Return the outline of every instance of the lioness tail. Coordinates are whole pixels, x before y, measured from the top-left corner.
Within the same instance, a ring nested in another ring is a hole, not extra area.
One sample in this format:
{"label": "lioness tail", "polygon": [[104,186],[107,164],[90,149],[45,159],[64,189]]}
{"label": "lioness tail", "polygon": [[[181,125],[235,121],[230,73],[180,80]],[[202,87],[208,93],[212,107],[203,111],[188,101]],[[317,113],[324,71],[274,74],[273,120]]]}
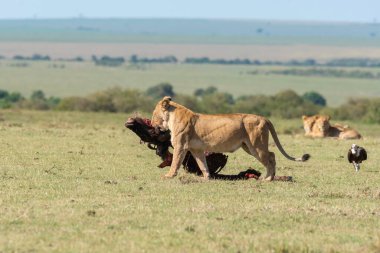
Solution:
{"label": "lioness tail", "polygon": [[267,123],[269,127],[269,130],[275,143],[277,147],[284,156],[288,159],[294,161],[299,161],[303,162],[309,160],[309,158],[312,157],[308,154],[304,154],[301,158],[296,158],[292,157],[286,153],[286,152],[283,148],[279,140],[276,132],[272,123],[268,120],[267,119]]}

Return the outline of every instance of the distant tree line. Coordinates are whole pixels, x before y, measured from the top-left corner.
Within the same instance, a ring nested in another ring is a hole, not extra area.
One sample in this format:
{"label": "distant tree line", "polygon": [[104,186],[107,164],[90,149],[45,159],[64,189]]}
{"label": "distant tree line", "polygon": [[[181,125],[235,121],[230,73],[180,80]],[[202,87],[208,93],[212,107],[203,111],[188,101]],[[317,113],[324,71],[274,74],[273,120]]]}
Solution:
{"label": "distant tree line", "polygon": [[265,61],[245,59],[238,59],[240,58],[230,60],[222,59],[210,59],[207,57],[203,57],[197,58],[191,57],[193,58],[186,58],[183,63],[194,64],[211,64],[232,65],[272,65],[293,66],[314,66],[318,65],[315,59],[310,59],[300,61],[298,60],[293,60],[284,62],[278,61]]}
{"label": "distant tree line", "polygon": [[20,60],[37,61],[49,61],[51,60],[50,56],[46,55],[35,54],[30,57],[26,56],[16,55],[12,58],[15,60]]}
{"label": "distant tree line", "polygon": [[334,59],[329,61],[325,64],[326,66],[335,67],[380,67],[380,59],[357,58],[345,58],[343,59]]}
{"label": "distant tree line", "polygon": [[[145,57],[141,57],[135,54],[133,54],[128,60],[123,57],[114,57],[105,55],[100,57],[93,55],[91,60],[97,65],[116,67],[128,62],[132,64],[156,63],[154,64],[166,63],[200,64],[240,65],[250,65],[263,66],[267,65],[286,66],[298,66],[315,67],[319,66],[332,67],[380,67],[380,59],[362,58],[350,58],[334,59],[323,62],[319,62],[313,59],[282,61],[269,61],[253,60],[245,58],[241,59],[240,58],[232,59],[211,59],[207,57],[188,57],[181,61],[174,56],[152,57],[153,58]],[[26,56],[16,55],[12,58],[15,60],[34,61],[49,61],[53,59],[50,56],[46,55],[35,54],[31,56]],[[57,59],[63,61],[74,61],[81,62],[85,59],[79,56],[78,57],[66,59]],[[7,59],[3,56],[0,56],[0,59]]]}
{"label": "distant tree line", "polygon": [[132,89],[123,89],[119,87],[110,88],[103,91],[96,92],[84,97],[74,96],[62,98],[52,97],[46,97],[43,91],[39,90],[33,92],[29,98],[25,98],[19,93],[0,90],[0,108],[18,108],[44,110],[84,111],[101,112],[119,112],[130,113],[138,111],[150,113],[153,109],[158,100],[167,95],[172,96],[175,101],[191,109],[196,112],[207,113],[233,113],[235,112],[256,114],[268,117],[289,118],[299,118],[303,115],[313,115],[319,113],[327,114],[338,120],[358,120],[370,123],[380,123],[380,98],[368,99],[351,99],[346,103],[336,108],[327,107],[325,98],[320,94],[316,92],[310,92],[300,95],[291,90],[285,90],[273,95],[249,95],[241,96],[235,99],[231,94],[219,91],[214,87],[210,87],[195,90],[193,95],[187,95],[175,93],[171,84],[167,83],[162,83],[143,91]]}
{"label": "distant tree line", "polygon": [[99,58],[93,54],[92,59],[95,64],[96,65],[114,67],[116,67],[121,65],[124,64],[125,60],[123,57],[117,57],[103,56]]}
{"label": "distant tree line", "polygon": [[178,61],[176,57],[174,56],[169,56],[154,58],[140,57],[136,55],[132,55],[130,58],[129,62],[133,64],[144,63],[177,63]]}
{"label": "distant tree line", "polygon": [[281,75],[304,76],[317,76],[328,77],[349,78],[372,79],[380,79],[380,72],[375,73],[375,72],[356,70],[351,70],[351,71],[339,69],[331,68],[318,68],[312,67],[314,68],[303,69],[297,68],[277,70],[266,70],[262,71],[258,70],[246,72],[253,75],[260,74],[268,74]]}

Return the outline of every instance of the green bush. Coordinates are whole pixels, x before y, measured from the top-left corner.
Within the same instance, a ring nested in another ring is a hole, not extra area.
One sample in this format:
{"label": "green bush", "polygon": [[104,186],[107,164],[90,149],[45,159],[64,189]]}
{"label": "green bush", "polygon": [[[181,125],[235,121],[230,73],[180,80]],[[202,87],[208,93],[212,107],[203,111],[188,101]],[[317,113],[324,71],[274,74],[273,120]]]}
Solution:
{"label": "green bush", "polygon": [[89,111],[93,111],[97,112],[101,111],[106,112],[124,112],[128,113],[136,111],[140,111],[147,112],[153,111],[154,106],[153,99],[144,95],[145,94],[137,90],[133,90],[127,89],[124,90],[118,87],[114,87],[116,88],[111,88],[104,91],[100,91],[92,94],[86,97],[70,97],[62,99],[57,106],[57,110],[66,110]]}
{"label": "green bush", "polygon": [[[55,97],[51,97],[47,98],[42,90],[35,90],[37,91],[33,91],[31,95],[29,100],[19,100],[18,106],[22,108],[32,109],[37,110],[46,110],[53,109],[59,104],[60,100],[60,98]],[[13,95],[14,100],[15,99],[19,99],[19,97],[17,93]]]}
{"label": "green bush", "polygon": [[244,96],[237,99],[236,103],[233,108],[233,112],[237,112],[250,113],[268,117],[271,116],[282,118],[297,118],[303,115],[310,115],[318,113],[321,108],[320,106],[314,104],[309,101],[305,100],[293,91],[289,90],[285,90],[280,92],[273,96],[258,95],[256,96]]}
{"label": "green bush", "polygon": [[314,91],[310,91],[312,92],[308,92],[304,93],[302,97],[304,100],[312,102],[314,104],[322,106],[326,106],[326,99],[320,94]]}
{"label": "green bush", "polygon": [[194,92],[194,96],[199,97],[203,97],[203,96],[212,94],[217,92],[218,91],[216,87],[212,86],[210,86],[205,89],[199,88],[201,89],[196,89]]}
{"label": "green bush", "polygon": [[370,123],[380,123],[380,98],[368,99],[370,98],[351,99],[343,105],[336,108],[330,108],[322,105],[321,101],[322,96],[315,92],[308,92],[301,96],[291,90],[282,91],[272,96],[260,95],[241,96],[235,100],[231,94],[220,92],[214,87],[209,87],[205,89],[197,89],[193,96],[174,93],[172,85],[166,83],[162,83],[148,89],[144,92],[132,89],[123,89],[119,87],[112,88],[94,93],[84,97],[69,97],[61,99],[56,97],[46,97],[43,91],[39,90],[33,92],[28,100],[23,98],[21,94],[16,92],[9,93],[7,90],[0,90],[0,108],[23,108],[39,110],[50,110],[52,109],[73,111],[118,112],[128,113],[140,111],[146,113],[152,112],[157,101],[167,95],[172,96],[175,101],[194,111],[194,112],[215,114],[224,113],[248,113],[255,114],[267,117],[286,118],[299,118],[303,115],[326,114],[331,116],[335,120],[357,120]]}
{"label": "green bush", "polygon": [[0,88],[0,99],[4,99],[8,97],[9,96],[9,92],[5,90],[1,90]]}
{"label": "green bush", "polygon": [[6,109],[11,108],[12,105],[8,101],[4,99],[0,99],[0,109]]}
{"label": "green bush", "polygon": [[0,108],[4,109],[9,108],[13,107],[11,106],[13,105],[19,101],[21,101],[23,98],[20,93],[16,92],[9,93],[8,91],[4,90],[0,90]]}
{"label": "green bush", "polygon": [[195,112],[199,112],[201,111],[200,104],[196,97],[188,95],[178,94],[176,96],[175,94],[174,100],[178,103],[190,109]]}
{"label": "green bush", "polygon": [[271,115],[270,105],[271,101],[270,97],[262,95],[255,95],[257,96],[250,95],[252,96],[247,96],[239,97],[233,107],[233,111],[236,112],[255,114],[265,116],[267,117]]}
{"label": "green bush", "polygon": [[134,112],[138,111],[147,112],[153,111],[154,107],[154,103],[152,98],[150,97],[145,96],[145,94],[137,90],[129,90],[131,89],[124,90],[119,89],[121,88],[116,88],[112,91],[114,92],[113,101],[115,107],[118,112],[125,112],[127,113]]}
{"label": "green bush", "polygon": [[356,120],[365,122],[370,123],[380,123],[380,99],[378,98],[368,99],[370,98],[361,98],[357,99],[351,99],[346,103],[336,108],[326,108],[321,112],[330,115],[335,119],[344,120]]}
{"label": "green bush", "polygon": [[92,102],[87,98],[83,97],[66,97],[68,98],[63,98],[59,103],[56,108],[57,110],[68,111],[93,111],[94,106]]}
{"label": "green bush", "polygon": [[164,97],[165,96],[169,96],[174,97],[175,95],[174,91],[173,90],[173,86],[169,83],[161,83],[159,84],[154,86],[147,89],[145,94],[155,99],[160,99]]}
{"label": "green bush", "polygon": [[234,104],[234,100],[231,94],[227,93],[215,92],[215,93],[204,95],[200,101],[200,105],[199,106],[202,112],[207,113],[215,114],[220,113],[231,113],[232,111],[232,105]]}

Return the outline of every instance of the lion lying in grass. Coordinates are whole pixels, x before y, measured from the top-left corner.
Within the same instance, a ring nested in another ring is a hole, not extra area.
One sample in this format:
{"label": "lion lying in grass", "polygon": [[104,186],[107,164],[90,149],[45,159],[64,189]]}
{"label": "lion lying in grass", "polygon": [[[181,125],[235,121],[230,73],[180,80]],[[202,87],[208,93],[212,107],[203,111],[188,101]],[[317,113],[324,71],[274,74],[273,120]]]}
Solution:
{"label": "lion lying in grass", "polygon": [[306,154],[299,158],[293,158],[287,154],[280,143],[275,130],[271,122],[267,119],[260,116],[249,114],[230,114],[210,115],[195,113],[183,106],[172,101],[170,97],[164,97],[156,106],[153,112],[152,121],[152,126],[159,127],[164,130],[169,129],[171,133],[171,142],[174,148],[173,153],[173,158],[170,170],[164,177],[170,178],[176,176],[178,170],[187,152],[190,151],[202,172],[205,179],[209,179],[210,175],[205,158],[205,151],[210,152],[233,152],[242,147],[249,154],[253,156],[257,159],[266,167],[267,171],[265,179],[270,181],[274,179],[276,168],[275,153],[268,151],[269,132],[271,135],[276,145],[282,154],[288,159],[294,161],[305,161],[309,159],[310,155]]}
{"label": "lion lying in grass", "polygon": [[330,116],[322,115],[316,115],[312,116],[302,116],[305,133],[305,136],[314,137],[335,137],[339,139],[360,139],[362,136],[355,130],[347,126],[342,126],[344,125],[338,124],[330,125]]}

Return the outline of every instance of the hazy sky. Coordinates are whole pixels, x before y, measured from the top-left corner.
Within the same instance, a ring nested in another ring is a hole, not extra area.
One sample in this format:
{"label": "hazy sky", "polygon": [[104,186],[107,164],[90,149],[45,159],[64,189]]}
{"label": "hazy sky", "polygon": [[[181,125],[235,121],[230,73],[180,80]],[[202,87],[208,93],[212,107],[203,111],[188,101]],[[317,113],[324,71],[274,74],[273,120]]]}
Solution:
{"label": "hazy sky", "polygon": [[294,20],[350,21],[369,22],[380,21],[380,0],[186,0],[188,1],[180,0],[0,0],[0,19],[19,18],[44,18],[93,17],[109,18],[108,17],[130,18],[149,17],[204,18],[261,19]]}

